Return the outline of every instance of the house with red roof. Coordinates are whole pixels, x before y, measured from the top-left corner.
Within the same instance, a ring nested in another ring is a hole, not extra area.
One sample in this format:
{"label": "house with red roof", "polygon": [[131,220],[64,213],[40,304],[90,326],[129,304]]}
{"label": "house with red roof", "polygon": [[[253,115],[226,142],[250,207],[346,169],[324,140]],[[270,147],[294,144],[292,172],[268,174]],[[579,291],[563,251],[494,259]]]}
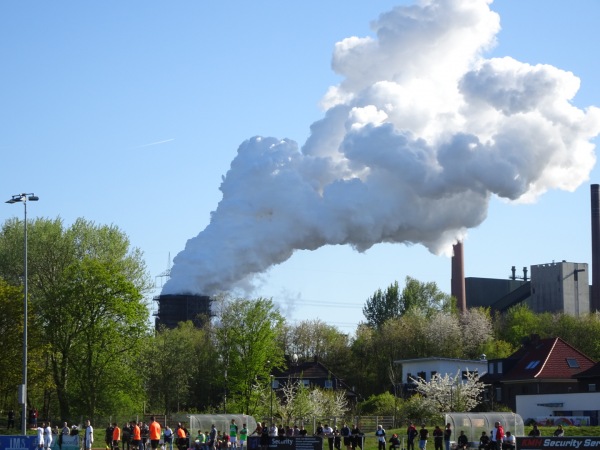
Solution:
{"label": "house with red roof", "polygon": [[503,404],[520,414],[517,409],[516,396],[548,394],[562,394],[579,392],[581,385],[576,376],[590,369],[596,364],[593,360],[563,340],[558,337],[541,339],[538,335],[533,335],[522,344],[522,347],[508,358],[488,360],[488,371],[480,380],[488,385],[488,401],[492,404]]}

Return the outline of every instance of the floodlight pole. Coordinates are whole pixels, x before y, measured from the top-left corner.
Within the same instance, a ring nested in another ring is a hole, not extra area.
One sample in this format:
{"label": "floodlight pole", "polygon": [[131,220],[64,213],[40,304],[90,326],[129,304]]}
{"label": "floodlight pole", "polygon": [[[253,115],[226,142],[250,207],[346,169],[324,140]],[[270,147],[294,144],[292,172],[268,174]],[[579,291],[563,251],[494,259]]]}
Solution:
{"label": "floodlight pole", "polygon": [[26,435],[27,413],[27,371],[28,349],[28,271],[27,267],[28,253],[27,244],[28,240],[27,235],[27,201],[37,201],[40,199],[32,193],[24,194],[13,195],[6,203],[12,204],[20,202],[23,203],[24,209],[24,297],[24,314],[23,337],[23,357],[22,380],[22,384],[19,391],[19,400],[22,405],[21,429],[22,435]]}

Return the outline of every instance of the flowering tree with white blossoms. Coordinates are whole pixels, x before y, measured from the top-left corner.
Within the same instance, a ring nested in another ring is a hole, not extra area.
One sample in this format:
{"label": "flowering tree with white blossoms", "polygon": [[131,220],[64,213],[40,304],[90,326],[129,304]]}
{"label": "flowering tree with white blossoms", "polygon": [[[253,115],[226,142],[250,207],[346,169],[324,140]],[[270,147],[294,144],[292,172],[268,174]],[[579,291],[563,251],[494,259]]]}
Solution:
{"label": "flowering tree with white blossoms", "polygon": [[423,401],[433,410],[440,412],[452,411],[459,412],[465,412],[470,411],[476,407],[482,400],[481,395],[485,388],[485,384],[480,381],[477,373],[467,371],[463,377],[461,370],[458,370],[455,376],[435,374],[429,382],[419,378],[413,378],[418,393],[422,395]]}

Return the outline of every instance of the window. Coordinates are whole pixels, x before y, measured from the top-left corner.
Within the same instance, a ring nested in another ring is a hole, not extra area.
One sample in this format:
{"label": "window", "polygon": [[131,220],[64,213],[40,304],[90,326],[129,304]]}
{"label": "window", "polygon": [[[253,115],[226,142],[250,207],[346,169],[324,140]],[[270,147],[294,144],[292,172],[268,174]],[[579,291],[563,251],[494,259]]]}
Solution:
{"label": "window", "polygon": [[502,389],[499,387],[498,386],[495,390],[495,393],[496,401],[502,401]]}
{"label": "window", "polygon": [[414,376],[410,373],[407,373],[407,377],[406,382],[408,383],[412,383],[414,382],[413,377]]}
{"label": "window", "polygon": [[420,372],[419,371],[417,375],[418,377],[419,378],[424,381],[426,380],[426,372],[424,371]]}
{"label": "window", "polygon": [[496,363],[490,362],[488,364],[488,373],[490,374],[494,374],[495,364]]}
{"label": "window", "polygon": [[499,361],[497,364],[497,372],[498,374],[502,374],[503,372],[503,365],[502,361]]}
{"label": "window", "polygon": [[436,376],[438,372],[436,371],[431,371],[430,376],[431,381]]}
{"label": "window", "polygon": [[570,369],[571,368],[579,368],[580,366],[577,360],[573,358],[566,358],[567,363]]}
{"label": "window", "polygon": [[325,380],[324,387],[328,389],[331,389],[333,387],[333,383],[332,380]]}
{"label": "window", "polygon": [[272,388],[274,389],[278,389],[279,387],[279,381],[275,379],[273,379],[272,382]]}
{"label": "window", "polygon": [[588,384],[588,391],[591,392],[596,392],[596,384]]}
{"label": "window", "polygon": [[540,363],[540,360],[532,360],[534,361],[530,361],[528,365],[524,368],[527,369],[533,369],[537,367]]}
{"label": "window", "polygon": [[469,372],[465,370],[463,370],[462,373],[462,380],[467,380],[468,378],[468,374]]}
{"label": "window", "polygon": [[302,380],[302,383],[304,387],[309,387],[310,385],[310,381],[308,380]]}

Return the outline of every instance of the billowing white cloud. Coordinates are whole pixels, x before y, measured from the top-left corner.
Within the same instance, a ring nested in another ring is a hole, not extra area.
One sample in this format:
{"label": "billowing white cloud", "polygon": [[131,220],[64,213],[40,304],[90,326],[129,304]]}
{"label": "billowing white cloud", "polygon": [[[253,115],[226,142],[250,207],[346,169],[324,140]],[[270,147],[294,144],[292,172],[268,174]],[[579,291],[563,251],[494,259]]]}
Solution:
{"label": "billowing white cloud", "polygon": [[533,66],[508,58],[485,59],[485,51],[492,47],[499,29],[499,16],[489,8],[490,0],[431,0],[407,7],[399,7],[382,15],[372,25],[376,37],[351,37],[335,45],[332,68],[344,78],[339,85],[329,89],[322,103],[327,109],[322,120],[311,125],[311,135],[300,150],[294,141],[257,137],[242,143],[221,186],[223,197],[206,228],[178,254],[163,293],[187,293],[210,294],[245,284],[250,277],[286,260],[298,249],[313,250],[325,245],[349,244],[361,252],[380,242],[422,244],[435,253],[448,253],[452,244],[485,219],[492,194],[514,201],[531,201],[549,189],[572,190],[586,180],[595,162],[593,139],[600,131],[600,110],[592,106],[584,111],[570,104],[579,87],[579,80],[571,73],[546,65]]}

